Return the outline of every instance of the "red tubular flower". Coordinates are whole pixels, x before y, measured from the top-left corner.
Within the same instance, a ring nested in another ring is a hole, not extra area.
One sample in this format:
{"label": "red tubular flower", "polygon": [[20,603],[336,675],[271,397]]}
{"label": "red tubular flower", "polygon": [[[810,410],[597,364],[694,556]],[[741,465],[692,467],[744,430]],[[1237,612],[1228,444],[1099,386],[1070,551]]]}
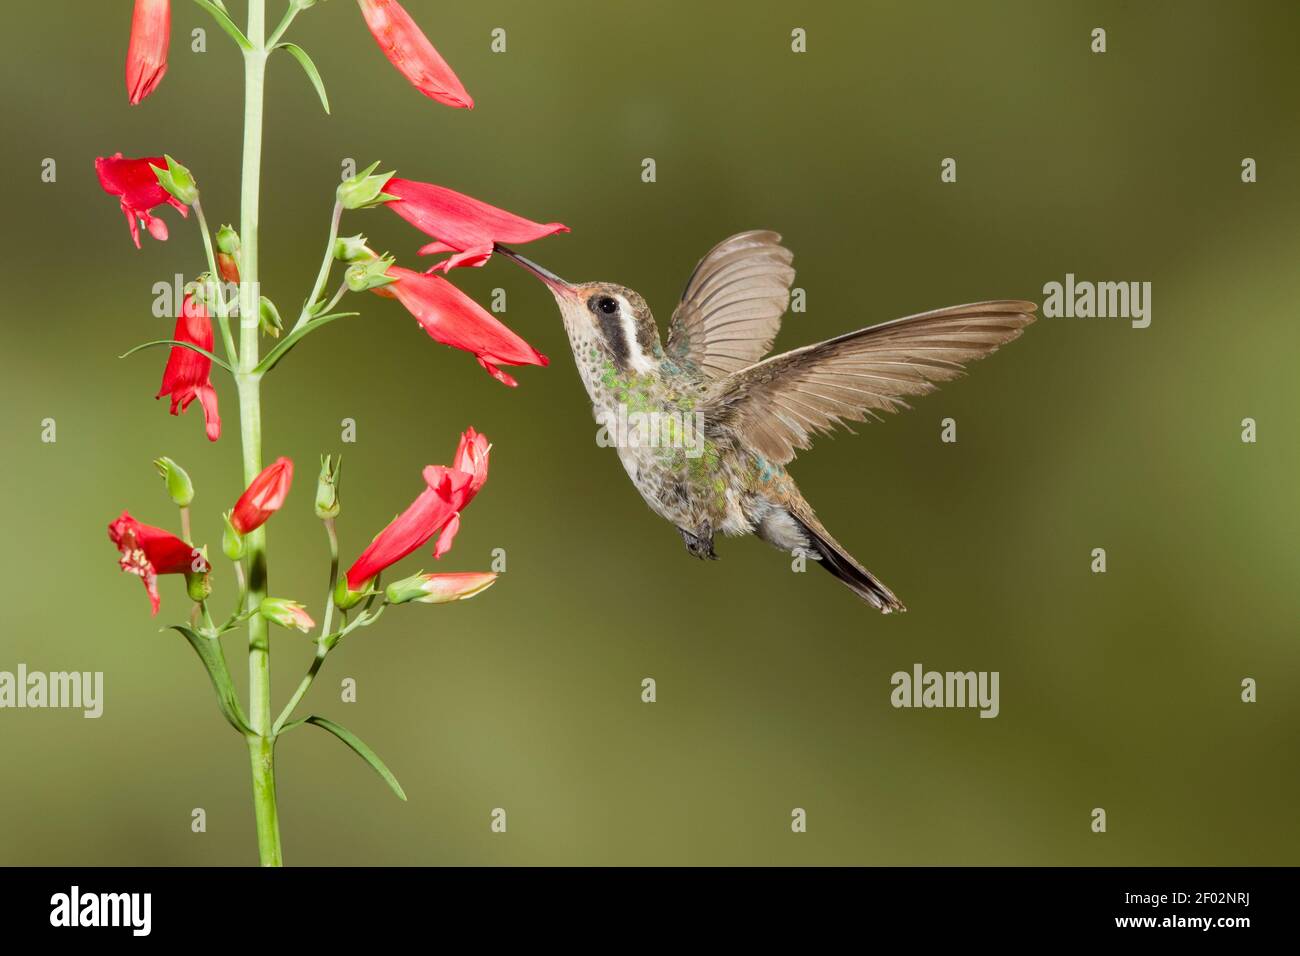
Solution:
{"label": "red tubular flower", "polygon": [[369,581],[382,571],[426,544],[435,535],[441,532],[433,554],[438,559],[450,549],[459,526],[459,515],[483,486],[488,474],[489,445],[485,437],[470,428],[462,436],[451,467],[432,465],[425,468],[423,474],[427,487],[406,510],[391,522],[369,545],[346,573],[346,587],[352,591],[361,591]]}
{"label": "red tubular flower", "polygon": [[397,298],[431,337],[442,344],[473,353],[482,367],[497,380],[510,387],[515,387],[518,383],[496,365],[548,365],[549,360],[451,283],[443,278],[393,266],[386,273],[399,281],[372,290],[382,295]]}
{"label": "red tubular flower", "polygon": [[152,613],[156,615],[161,604],[157,586],[157,575],[191,572],[194,559],[192,546],[165,530],[140,523],[124,511],[121,516],[108,526],[109,537],[121,553],[119,564],[122,570],[139,576],[142,580],[151,604]]}
{"label": "red tubular flower", "polygon": [[291,486],[293,475],[293,463],[288,457],[281,457],[255,477],[235,504],[230,520],[233,527],[243,536],[264,524],[283,504]]}
{"label": "red tubular flower", "polygon": [[540,224],[441,186],[393,177],[384,187],[384,192],[397,198],[386,203],[387,207],[435,240],[418,251],[422,255],[450,252],[454,254],[433,267],[445,272],[454,267],[482,265],[493,252],[493,243],[522,244],[553,234],[570,231],[566,225],[556,222]]}
{"label": "red tubular flower", "polygon": [[[172,346],[164,372],[161,387],[155,398],[171,395],[171,415],[180,415],[197,396],[204,411],[206,435],[210,441],[216,441],[222,432],[216,392],[210,379],[212,360],[188,348]],[[187,294],[174,331],[174,340],[190,343],[211,352],[214,345],[213,329],[205,307]]]}
{"label": "red tubular flower", "polygon": [[453,108],[473,108],[473,100],[452,70],[403,7],[394,0],[358,0],[363,15],[370,30],[386,57],[415,88],[428,97]]}
{"label": "red tubular flower", "polygon": [[126,63],[126,86],[130,105],[137,105],[152,93],[166,74],[171,19],[169,0],[135,0],[130,39]]}
{"label": "red tubular flower", "polygon": [[167,168],[166,158],[161,157],[125,158],[119,152],[110,157],[97,157],[95,165],[101,186],[108,194],[119,197],[121,208],[127,220],[131,236],[137,248],[141,245],[137,221],[142,222],[152,237],[160,241],[168,239],[168,228],[163,220],[150,214],[152,209],[164,203],[170,204],[181,212],[182,216],[188,216],[188,207],[170,195],[158,182],[152,167]]}

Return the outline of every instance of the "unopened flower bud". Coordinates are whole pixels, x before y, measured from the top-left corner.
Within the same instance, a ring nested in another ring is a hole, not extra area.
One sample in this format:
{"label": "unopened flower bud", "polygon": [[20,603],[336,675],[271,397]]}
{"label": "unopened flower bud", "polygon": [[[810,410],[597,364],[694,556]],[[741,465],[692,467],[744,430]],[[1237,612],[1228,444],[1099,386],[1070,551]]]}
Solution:
{"label": "unopened flower bud", "polygon": [[338,496],[338,481],[341,468],[341,455],[337,458],[328,455],[321,458],[321,469],[318,481],[315,502],[315,515],[322,520],[337,517],[340,512],[340,504]]}
{"label": "unopened flower bud", "polygon": [[244,556],[244,538],[234,527],[231,520],[231,512],[225,512],[223,516],[225,527],[223,534],[223,552],[227,558],[233,561],[238,561]]}
{"label": "unopened flower bud", "polygon": [[282,627],[297,629],[305,633],[310,632],[315,624],[303,605],[293,600],[267,597],[263,599],[259,606],[259,614],[265,619]]}
{"label": "unopened flower bud", "polygon": [[236,257],[223,252],[218,252],[216,256],[216,262],[219,274],[226,283],[240,283],[240,273]]}
{"label": "unopened flower bud", "polygon": [[222,225],[216,235],[217,254],[216,258],[219,273],[225,281],[237,283],[240,281],[239,258],[241,251],[241,246],[238,234],[231,225]]}
{"label": "unopened flower bud", "polygon": [[366,236],[362,234],[353,236],[339,237],[335,242],[333,255],[336,260],[346,262],[364,261],[375,257],[375,253],[368,246]]}
{"label": "unopened flower bud", "polygon": [[339,185],[336,192],[338,202],[346,209],[353,210],[367,208],[396,199],[382,191],[395,173],[373,173],[380,163],[376,162]]}
{"label": "unopened flower bud", "polygon": [[430,604],[439,604],[468,599],[484,591],[495,582],[497,575],[490,572],[430,573],[421,572],[411,577],[388,585],[384,593],[390,604],[401,604],[413,601]]}
{"label": "unopened flower bud", "polygon": [[194,492],[192,481],[184,469],[167,456],[156,459],[153,463],[165,482],[168,493],[174,503],[179,507],[183,508],[187,507],[193,502]]}
{"label": "unopened flower bud", "polygon": [[194,179],[189,170],[174,160],[171,156],[164,154],[167,168],[160,168],[149,164],[154,172],[160,185],[172,196],[187,206],[192,205],[198,197],[198,190]]}
{"label": "unopened flower bud", "polygon": [[395,262],[394,257],[386,256],[352,264],[345,272],[345,281],[349,289],[354,292],[360,292],[381,287],[397,281],[395,277],[388,275],[387,271]]}
{"label": "unopened flower bud", "polygon": [[216,234],[216,243],[218,250],[232,256],[239,256],[241,249],[239,235],[231,225],[223,224]]}
{"label": "unopened flower bud", "polygon": [[277,308],[269,298],[261,296],[259,302],[259,315],[261,327],[263,332],[277,338],[284,326]]}

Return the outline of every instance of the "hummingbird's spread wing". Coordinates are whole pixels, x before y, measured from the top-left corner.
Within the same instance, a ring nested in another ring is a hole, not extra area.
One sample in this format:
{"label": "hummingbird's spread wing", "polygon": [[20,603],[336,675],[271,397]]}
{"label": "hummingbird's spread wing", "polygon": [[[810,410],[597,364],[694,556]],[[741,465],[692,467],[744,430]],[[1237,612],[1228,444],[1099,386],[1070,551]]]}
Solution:
{"label": "hummingbird's spread wing", "polygon": [[1035,304],[1025,301],[993,301],[948,308],[895,320],[772,357],[731,374],[713,385],[701,410],[706,421],[732,428],[756,451],[774,463],[785,464],[794,458],[796,449],[807,449],[816,432],[828,432],[845,421],[861,421],[877,412],[891,412],[908,407],[902,397],[926,394],[936,388],[935,383],[960,376],[963,364],[984,357],[1017,337],[1034,318]]}
{"label": "hummingbird's spread wing", "polygon": [[793,254],[781,245],[781,235],[768,231],[751,231],[734,235],[715,246],[695,267],[670,323],[667,351],[672,358],[695,366],[707,379],[719,378],[757,362],[770,348],[789,303],[791,284],[794,280]]}

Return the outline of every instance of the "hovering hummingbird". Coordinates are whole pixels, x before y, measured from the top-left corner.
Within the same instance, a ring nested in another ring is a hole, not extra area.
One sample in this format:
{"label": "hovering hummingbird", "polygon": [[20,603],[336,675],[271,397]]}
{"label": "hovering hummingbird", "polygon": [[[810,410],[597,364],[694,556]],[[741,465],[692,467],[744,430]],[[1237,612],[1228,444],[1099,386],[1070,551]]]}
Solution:
{"label": "hovering hummingbird", "polygon": [[[637,424],[656,421],[656,442],[641,436],[617,442],[618,457],[651,510],[676,525],[691,556],[714,559],[714,534],[755,535],[779,549],[815,560],[867,603],[885,613],[907,610],[894,593],[853,557],[826,531],[786,470],[797,449],[808,449],[815,433],[908,407],[903,397],[923,395],[962,373],[963,364],[981,358],[1018,337],[1034,318],[1035,304],[1012,299],[962,305],[897,319],[764,359],[789,305],[793,256],[774,231],[749,231],[732,236],[708,251],[692,273],[672,317],[666,346],[646,301],[635,291],[611,282],[569,283],[499,243],[495,248],[543,280],[557,300],[577,366],[599,423],[610,428],[638,413]],[[692,421],[703,424],[695,442],[678,440]]]}

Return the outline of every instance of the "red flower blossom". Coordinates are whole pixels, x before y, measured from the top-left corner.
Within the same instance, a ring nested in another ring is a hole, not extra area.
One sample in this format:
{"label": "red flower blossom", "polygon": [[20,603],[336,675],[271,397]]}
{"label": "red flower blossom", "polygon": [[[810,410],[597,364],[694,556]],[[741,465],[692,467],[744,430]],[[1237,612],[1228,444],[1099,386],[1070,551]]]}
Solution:
{"label": "red flower blossom", "polygon": [[293,475],[293,463],[288,457],[280,457],[253,479],[236,503],[231,515],[231,525],[243,536],[264,524],[283,504],[291,486]]}
{"label": "red flower blossom", "polygon": [[473,100],[452,70],[403,7],[394,0],[359,0],[361,11],[371,32],[384,54],[397,69],[415,88],[428,97],[453,108],[473,108]]}
{"label": "red flower blossom", "polygon": [[[216,441],[222,432],[216,391],[210,380],[212,360],[188,348],[172,346],[164,372],[161,387],[155,398],[171,395],[171,415],[180,415],[197,396],[204,411],[206,435],[210,441]],[[214,345],[213,329],[205,307],[187,294],[174,330],[174,340],[191,343],[210,352]]]}
{"label": "red flower blossom", "polygon": [[494,243],[522,244],[556,233],[569,231],[566,225],[556,222],[540,224],[441,186],[393,177],[384,185],[384,192],[398,199],[385,203],[390,209],[435,240],[418,251],[422,255],[450,252],[454,254],[433,267],[445,272],[454,267],[482,265],[492,253]]}
{"label": "red flower blossom", "polygon": [[126,86],[130,105],[137,105],[152,93],[166,74],[171,19],[169,0],[135,0],[130,39],[126,63]]}
{"label": "red flower blossom", "polygon": [[161,603],[157,587],[157,575],[192,572],[195,558],[193,547],[165,530],[140,523],[125,512],[107,527],[110,538],[121,554],[119,563],[122,570],[140,576],[150,600],[152,612],[156,616]]}
{"label": "red flower blossom", "polygon": [[473,353],[482,367],[495,378],[511,388],[518,383],[496,365],[547,365],[549,360],[451,283],[443,278],[393,266],[386,273],[399,281],[372,290],[379,294],[397,298],[431,337],[442,344]]}
{"label": "red flower blossom", "polygon": [[449,551],[459,526],[459,515],[483,486],[488,474],[489,445],[485,437],[469,427],[462,436],[451,467],[432,465],[425,468],[423,474],[427,487],[406,510],[391,522],[369,545],[346,573],[346,586],[352,591],[361,591],[369,581],[382,571],[426,544],[436,534],[440,534],[433,555],[437,559]]}
{"label": "red flower blossom", "polygon": [[101,186],[108,194],[119,197],[121,208],[127,220],[131,236],[137,248],[141,246],[137,221],[142,222],[152,237],[160,241],[168,239],[168,230],[165,222],[160,218],[152,216],[150,211],[165,202],[178,209],[184,217],[188,215],[188,207],[170,195],[159,183],[151,166],[167,168],[165,157],[124,158],[119,151],[111,157],[96,158],[96,169]]}

